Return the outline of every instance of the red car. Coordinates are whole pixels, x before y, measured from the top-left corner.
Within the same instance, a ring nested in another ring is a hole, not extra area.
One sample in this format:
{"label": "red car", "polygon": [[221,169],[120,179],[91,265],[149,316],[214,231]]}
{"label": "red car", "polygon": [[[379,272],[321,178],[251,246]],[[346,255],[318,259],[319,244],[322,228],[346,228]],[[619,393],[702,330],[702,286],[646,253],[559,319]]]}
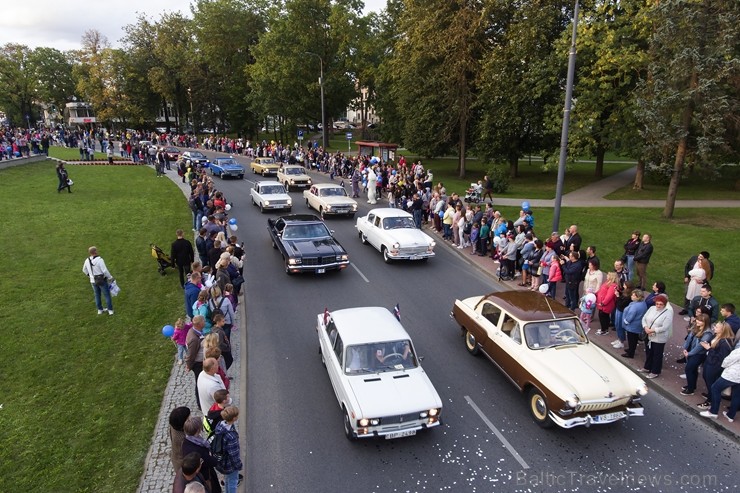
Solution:
{"label": "red car", "polygon": [[165,146],[164,151],[169,161],[175,161],[179,160],[180,152],[177,148],[173,147],[166,147]]}

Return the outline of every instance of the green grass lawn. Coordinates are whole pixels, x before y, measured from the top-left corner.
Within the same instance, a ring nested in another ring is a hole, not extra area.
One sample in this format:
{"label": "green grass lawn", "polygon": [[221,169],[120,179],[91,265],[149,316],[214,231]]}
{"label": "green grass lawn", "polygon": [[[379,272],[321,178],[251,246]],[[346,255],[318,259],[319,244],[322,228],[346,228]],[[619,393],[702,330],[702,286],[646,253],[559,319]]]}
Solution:
{"label": "green grass lawn", "polygon": [[[740,200],[740,166],[723,168],[721,177],[715,177],[698,171],[681,180],[677,195],[677,199],[692,200]],[[618,200],[637,200],[652,199],[665,200],[667,193],[667,185],[659,183],[648,175],[644,181],[642,190],[634,190],[631,183],[606,196],[607,199]]]}
{"label": "green grass lawn", "polygon": [[[80,154],[78,148],[69,148],[58,146],[51,146],[49,149],[49,156],[60,159],[71,161],[80,161]],[[106,160],[107,158],[106,154],[97,149],[95,153],[95,160]],[[120,155],[120,149],[116,148],[116,152],[113,157],[114,160],[125,160]]]}
{"label": "green grass lawn", "polygon": [[[0,170],[4,190],[0,202],[6,214],[0,233],[0,242],[6,246],[6,269],[0,279],[0,308],[5,336],[0,361],[2,384],[0,419],[0,447],[6,460],[0,461],[0,491],[109,492],[135,491],[141,474],[173,359],[174,345],[161,335],[161,327],[183,315],[183,297],[176,274],[171,269],[166,277],[160,276],[150,252],[150,241],[167,250],[178,226],[188,230],[191,219],[182,192],[169,180],[155,180],[153,171],[144,167],[67,166],[74,183],[73,194],[56,192],[57,180],[52,161]],[[90,245],[96,245],[122,290],[114,300],[115,316],[97,315],[90,283],[80,271]],[[18,254],[9,255],[19,241]],[[20,205],[21,213],[11,212]]]}

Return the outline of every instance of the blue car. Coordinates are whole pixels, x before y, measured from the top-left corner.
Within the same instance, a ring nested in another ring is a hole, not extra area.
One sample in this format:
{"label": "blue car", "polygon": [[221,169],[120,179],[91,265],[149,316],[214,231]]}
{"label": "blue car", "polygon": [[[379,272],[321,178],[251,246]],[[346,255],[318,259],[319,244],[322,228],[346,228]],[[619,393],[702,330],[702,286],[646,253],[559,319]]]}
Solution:
{"label": "blue car", "polygon": [[210,163],[209,168],[211,172],[211,175],[218,176],[223,179],[226,177],[235,177],[241,179],[243,179],[245,172],[245,168],[234,159],[230,157],[228,158],[216,158]]}

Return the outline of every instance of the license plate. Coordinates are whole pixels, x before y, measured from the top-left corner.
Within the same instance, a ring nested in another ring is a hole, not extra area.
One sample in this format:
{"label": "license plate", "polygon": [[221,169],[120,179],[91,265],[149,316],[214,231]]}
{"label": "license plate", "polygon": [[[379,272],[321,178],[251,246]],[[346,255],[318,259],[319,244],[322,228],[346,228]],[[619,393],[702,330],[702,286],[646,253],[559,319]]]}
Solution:
{"label": "license plate", "polygon": [[599,422],[611,422],[620,419],[624,417],[624,412],[614,412],[616,413],[611,413],[594,416],[593,421],[598,423]]}
{"label": "license plate", "polygon": [[318,268],[316,271],[317,274],[321,274],[325,273],[325,268]]}
{"label": "license plate", "polygon": [[390,433],[386,435],[385,434],[385,439],[389,440],[392,439],[413,436],[416,434],[416,430],[405,430],[407,431],[396,432]]}
{"label": "license plate", "polygon": [[419,260],[422,258],[418,255],[413,255],[408,258],[411,260]]}

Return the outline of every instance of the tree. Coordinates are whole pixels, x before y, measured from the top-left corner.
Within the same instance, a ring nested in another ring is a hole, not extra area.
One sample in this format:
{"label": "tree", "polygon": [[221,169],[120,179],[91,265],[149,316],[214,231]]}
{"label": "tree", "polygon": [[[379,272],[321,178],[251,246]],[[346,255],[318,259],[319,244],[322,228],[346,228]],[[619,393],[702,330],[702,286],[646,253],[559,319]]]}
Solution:
{"label": "tree", "polygon": [[29,63],[35,72],[35,80],[37,84],[36,95],[37,101],[42,104],[55,107],[60,113],[75,91],[76,82],[73,76],[73,67],[70,55],[53,48],[37,47],[29,55]]}
{"label": "tree", "polygon": [[648,77],[641,83],[639,96],[643,107],[641,120],[648,160],[671,176],[663,216],[670,219],[673,215],[680,179],[686,171],[696,167],[711,169],[723,159],[738,159],[740,152],[737,136],[738,82],[740,75],[738,56],[740,52],[740,4],[731,0],[662,0],[653,2],[648,11],[649,17],[653,20]]}
{"label": "tree", "polygon": [[35,67],[31,61],[31,50],[24,45],[9,43],[0,48],[0,107],[7,115],[10,121],[17,125],[22,125],[31,121],[36,121],[36,114],[33,110],[37,96],[38,86]]}

